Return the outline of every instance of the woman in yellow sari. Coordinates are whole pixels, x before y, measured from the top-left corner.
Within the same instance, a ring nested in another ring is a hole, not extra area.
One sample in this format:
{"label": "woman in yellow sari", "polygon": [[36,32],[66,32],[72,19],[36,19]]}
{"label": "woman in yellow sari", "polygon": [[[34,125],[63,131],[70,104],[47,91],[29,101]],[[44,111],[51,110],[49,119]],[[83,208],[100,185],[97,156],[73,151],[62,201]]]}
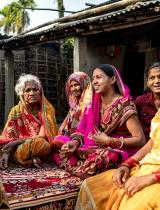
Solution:
{"label": "woman in yellow sari", "polygon": [[[79,194],[76,206],[76,210],[117,210],[160,210],[160,201],[159,197],[160,187],[160,108],[151,123],[150,139],[144,147],[140,149],[137,153],[127,160],[121,164],[117,170],[111,170],[85,180],[82,185]],[[149,82],[152,83],[156,92],[160,92],[160,73],[159,68],[155,69],[151,69],[150,72]]]}
{"label": "woman in yellow sari", "polygon": [[42,86],[40,80],[36,76],[28,74],[24,74],[20,76],[15,87],[15,91],[20,100],[18,104],[12,108],[9,114],[7,122],[2,133],[0,137],[1,154],[0,161],[0,168],[3,169],[7,168],[9,159],[13,160],[20,165],[29,167],[29,166],[33,165],[37,167],[41,166],[41,160],[46,156],[50,154],[51,150],[51,146],[52,141],[57,133],[57,126],[55,118],[55,111],[52,105],[46,99],[43,94]]}

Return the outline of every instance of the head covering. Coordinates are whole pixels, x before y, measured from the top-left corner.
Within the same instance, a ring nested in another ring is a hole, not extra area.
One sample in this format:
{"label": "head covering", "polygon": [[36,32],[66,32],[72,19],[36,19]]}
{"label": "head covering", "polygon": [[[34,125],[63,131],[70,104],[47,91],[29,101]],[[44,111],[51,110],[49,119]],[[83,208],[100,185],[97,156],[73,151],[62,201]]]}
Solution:
{"label": "head covering", "polygon": [[117,83],[118,90],[121,95],[125,97],[130,97],[130,93],[129,88],[125,85],[124,84],[120,75],[118,71],[113,65],[107,64],[100,64],[96,66],[93,70],[93,71],[97,68],[101,69],[106,75],[110,77],[115,76],[116,80],[116,85]]}
{"label": "head covering", "polygon": [[[92,97],[92,88],[90,79],[88,75],[84,72],[73,72],[69,77],[66,83],[65,89],[68,100],[68,101],[70,108],[70,109],[75,110],[77,109],[77,105],[79,107],[84,111],[85,107],[89,104],[90,104]],[[73,96],[71,92],[71,88],[70,84],[73,80],[79,83],[81,88],[82,92],[80,99],[77,104],[77,99]]]}
{"label": "head covering", "polygon": [[[125,85],[124,84],[120,76],[120,75],[114,66],[107,64],[102,64],[97,66],[93,69],[93,70],[97,68],[101,69],[103,71],[109,76],[108,74],[108,70],[113,73],[109,75],[111,76],[111,78],[113,74],[115,76],[118,89],[119,93],[123,96],[114,101],[109,108],[107,113],[103,122],[106,126],[105,133],[107,134],[111,132],[118,124],[122,125],[131,114],[136,113],[136,109],[135,105],[132,100],[132,98],[129,94],[129,90],[127,86]],[[94,91],[92,103],[91,107],[88,112],[89,118],[90,120],[85,131],[86,140],[87,139],[91,132],[93,134],[97,133],[100,121],[101,100],[101,94]],[[78,129],[82,134],[83,127],[82,123],[80,123]]]}
{"label": "head covering", "polygon": [[[59,129],[59,134],[64,134],[68,133],[68,135],[69,135],[75,131],[80,121],[84,111],[87,105],[91,104],[92,98],[92,87],[90,79],[88,75],[84,72],[73,72],[69,77],[66,83],[65,89],[68,100],[68,101],[70,108],[70,109],[65,119]],[[71,92],[71,88],[70,84],[73,80],[79,83],[81,87],[82,91],[79,101],[77,101],[77,98],[73,96]]]}
{"label": "head covering", "polygon": [[8,116],[8,119],[5,126],[3,131],[0,137],[0,145],[6,144],[6,143],[20,139],[24,139],[37,136],[39,132],[39,128],[43,125],[46,137],[49,143],[52,143],[52,141],[57,134],[57,125],[55,115],[55,110],[51,103],[46,99],[43,93],[42,87],[41,86],[40,95],[40,108],[39,117],[37,118],[33,116],[33,115],[28,109],[26,105],[22,95],[20,96],[20,100],[18,104],[12,108]]}

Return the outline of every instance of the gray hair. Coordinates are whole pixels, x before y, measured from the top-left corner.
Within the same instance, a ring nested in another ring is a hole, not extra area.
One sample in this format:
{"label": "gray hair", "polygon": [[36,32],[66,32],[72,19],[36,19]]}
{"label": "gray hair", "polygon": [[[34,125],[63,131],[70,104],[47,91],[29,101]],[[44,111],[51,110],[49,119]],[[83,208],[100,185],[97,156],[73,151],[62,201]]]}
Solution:
{"label": "gray hair", "polygon": [[16,84],[15,87],[15,91],[17,95],[18,96],[22,96],[24,92],[25,86],[26,83],[29,82],[34,82],[34,83],[38,88],[40,91],[41,87],[41,83],[37,76],[36,76],[29,74],[22,74],[18,79]]}

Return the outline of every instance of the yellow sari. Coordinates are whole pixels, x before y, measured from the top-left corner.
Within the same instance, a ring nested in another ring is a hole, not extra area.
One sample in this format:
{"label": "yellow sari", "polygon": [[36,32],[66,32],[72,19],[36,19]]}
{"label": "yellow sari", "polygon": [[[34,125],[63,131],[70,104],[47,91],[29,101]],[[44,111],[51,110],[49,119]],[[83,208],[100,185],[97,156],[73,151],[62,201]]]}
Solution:
{"label": "yellow sari", "polygon": [[[159,197],[160,187],[160,183],[153,184],[144,188],[136,193],[131,197],[129,197],[126,195],[124,190],[117,187],[112,183],[112,177],[114,170],[109,171],[105,172],[96,176],[86,179],[83,183],[80,190],[76,206],[76,210],[135,210],[160,210],[160,201]],[[153,119],[151,123],[151,130],[150,137],[153,139],[154,143],[153,147],[150,153],[149,153],[140,161],[138,165],[134,167],[131,171],[131,176],[141,176],[149,174],[160,169],[160,109]]]}

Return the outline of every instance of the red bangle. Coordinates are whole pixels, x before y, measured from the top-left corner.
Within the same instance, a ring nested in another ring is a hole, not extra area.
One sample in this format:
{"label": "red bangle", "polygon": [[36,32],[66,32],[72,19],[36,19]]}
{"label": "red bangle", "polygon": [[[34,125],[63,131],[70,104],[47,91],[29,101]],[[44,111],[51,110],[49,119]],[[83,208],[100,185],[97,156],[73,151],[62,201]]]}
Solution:
{"label": "red bangle", "polygon": [[128,159],[124,161],[124,162],[120,165],[125,166],[131,169],[131,168],[135,166],[138,162],[132,158],[128,158]]}
{"label": "red bangle", "polygon": [[156,172],[151,173],[155,175],[156,179],[160,182],[160,171],[154,171]]}

